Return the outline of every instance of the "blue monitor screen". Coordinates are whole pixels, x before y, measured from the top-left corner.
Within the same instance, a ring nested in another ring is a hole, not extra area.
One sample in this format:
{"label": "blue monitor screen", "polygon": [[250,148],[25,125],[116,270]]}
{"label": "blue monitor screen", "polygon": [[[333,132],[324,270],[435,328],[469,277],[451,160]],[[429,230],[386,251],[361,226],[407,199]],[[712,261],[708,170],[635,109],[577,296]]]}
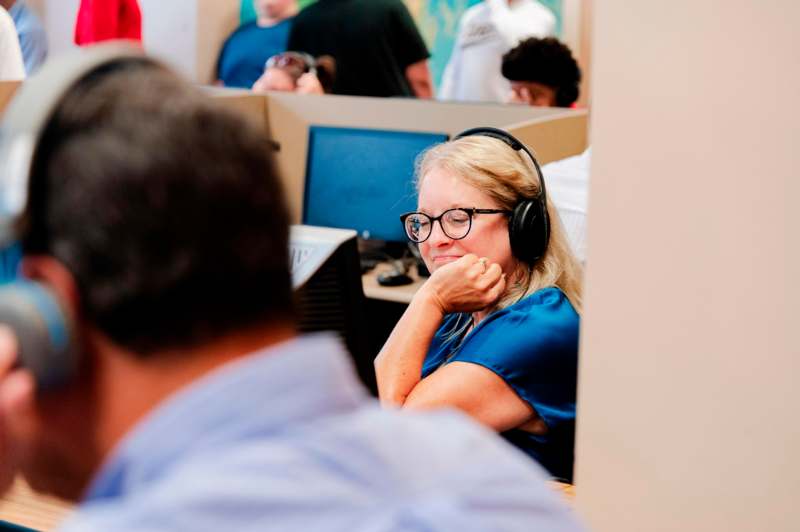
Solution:
{"label": "blue monitor screen", "polygon": [[430,146],[448,140],[446,134],[314,126],[310,128],[305,190],[304,223],[310,225],[354,229],[364,238],[392,241],[405,241],[406,237],[399,219],[399,215],[416,209],[416,193],[413,183],[414,162],[419,154]]}

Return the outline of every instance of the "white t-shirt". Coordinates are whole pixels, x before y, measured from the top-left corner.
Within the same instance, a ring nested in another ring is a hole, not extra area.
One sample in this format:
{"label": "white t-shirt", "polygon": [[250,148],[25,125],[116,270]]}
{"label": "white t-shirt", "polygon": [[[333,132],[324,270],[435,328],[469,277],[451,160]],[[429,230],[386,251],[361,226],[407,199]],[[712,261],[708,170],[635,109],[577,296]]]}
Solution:
{"label": "white t-shirt", "polygon": [[6,10],[0,6],[0,81],[15,81],[25,79],[25,71],[16,28],[12,19]]}
{"label": "white t-shirt", "polygon": [[572,250],[581,263],[586,263],[586,220],[589,186],[589,173],[591,157],[591,148],[587,148],[582,154],[547,164],[542,169],[546,183],[547,193],[557,210],[568,237]]}
{"label": "white t-shirt", "polygon": [[502,56],[522,40],[529,37],[544,37],[554,35],[556,19],[550,10],[535,0],[514,0],[510,3],[506,0],[487,0],[468,9],[461,18],[456,43],[443,76],[438,98],[444,100],[507,102],[511,93],[510,83],[501,74]]}

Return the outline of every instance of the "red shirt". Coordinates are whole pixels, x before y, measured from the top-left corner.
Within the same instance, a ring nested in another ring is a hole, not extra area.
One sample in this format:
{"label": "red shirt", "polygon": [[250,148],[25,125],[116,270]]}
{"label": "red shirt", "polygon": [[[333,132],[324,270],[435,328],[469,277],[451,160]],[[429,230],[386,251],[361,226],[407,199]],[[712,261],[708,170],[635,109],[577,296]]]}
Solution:
{"label": "red shirt", "polygon": [[137,0],[81,0],[75,31],[75,42],[79,45],[85,45],[97,42],[116,39],[125,39],[141,41],[141,13]]}

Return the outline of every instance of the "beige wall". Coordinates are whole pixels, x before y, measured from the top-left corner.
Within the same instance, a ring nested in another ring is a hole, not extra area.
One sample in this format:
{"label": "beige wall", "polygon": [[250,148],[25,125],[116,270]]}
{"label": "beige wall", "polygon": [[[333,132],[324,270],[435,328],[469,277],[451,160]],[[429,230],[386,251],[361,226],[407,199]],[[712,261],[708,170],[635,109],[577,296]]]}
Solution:
{"label": "beige wall", "polygon": [[591,81],[591,16],[593,4],[593,0],[562,0],[562,40],[569,46],[581,69],[582,75],[578,104],[582,106],[590,105]]}
{"label": "beige wall", "polygon": [[196,75],[196,81],[203,83],[210,83],[216,81],[216,63],[223,44],[227,38],[239,25],[240,5],[239,0],[200,0],[198,6],[200,14],[197,23],[197,35],[196,52],[197,56]]}
{"label": "beige wall", "polygon": [[587,109],[581,109],[534,119],[510,125],[504,127],[507,131],[524,143],[532,150],[540,165],[559,160],[582,153],[587,148],[588,140],[588,113]]}
{"label": "beige wall", "polygon": [[800,240],[798,114],[795,102],[800,91],[798,64],[800,2],[699,2],[695,0],[607,0],[594,6],[592,142],[593,150],[586,304],[581,343],[577,456],[577,507],[595,531],[797,531],[800,527],[800,326]]}

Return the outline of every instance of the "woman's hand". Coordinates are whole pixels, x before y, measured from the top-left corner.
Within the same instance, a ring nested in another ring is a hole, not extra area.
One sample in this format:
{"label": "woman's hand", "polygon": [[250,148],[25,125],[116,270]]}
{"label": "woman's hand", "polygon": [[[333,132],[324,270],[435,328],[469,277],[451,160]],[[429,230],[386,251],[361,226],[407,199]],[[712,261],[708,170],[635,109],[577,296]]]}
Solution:
{"label": "woman's hand", "polygon": [[317,76],[312,73],[308,72],[301,75],[297,80],[295,92],[299,94],[313,94],[320,95],[324,94],[323,88]]}
{"label": "woman's hand", "polygon": [[506,277],[499,264],[490,262],[487,258],[479,258],[473,254],[468,254],[436,270],[422,288],[424,296],[430,298],[444,314],[455,312],[475,312],[488,308],[496,302],[505,291],[506,283]]}

